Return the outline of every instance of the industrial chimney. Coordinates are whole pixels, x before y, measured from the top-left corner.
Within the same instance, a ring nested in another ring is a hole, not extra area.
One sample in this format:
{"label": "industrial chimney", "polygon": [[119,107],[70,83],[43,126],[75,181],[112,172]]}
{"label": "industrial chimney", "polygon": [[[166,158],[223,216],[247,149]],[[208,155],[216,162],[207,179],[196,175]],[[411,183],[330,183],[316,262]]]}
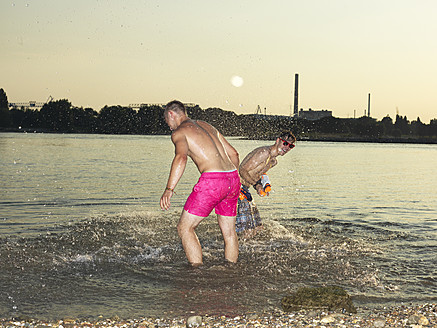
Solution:
{"label": "industrial chimney", "polygon": [[297,72],[295,75],[295,82],[294,99],[294,117],[298,117],[298,80],[299,78]]}
{"label": "industrial chimney", "polygon": [[370,92],[368,95],[368,109],[367,116],[370,117]]}

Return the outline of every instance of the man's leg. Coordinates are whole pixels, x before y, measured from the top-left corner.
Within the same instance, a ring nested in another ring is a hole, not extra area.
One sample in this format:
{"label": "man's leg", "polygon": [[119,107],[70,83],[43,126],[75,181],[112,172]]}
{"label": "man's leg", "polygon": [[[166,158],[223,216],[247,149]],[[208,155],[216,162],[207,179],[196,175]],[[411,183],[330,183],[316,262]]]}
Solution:
{"label": "man's leg", "polygon": [[238,259],[239,252],[238,239],[236,232],[235,226],[236,216],[231,217],[227,216],[217,215],[218,223],[220,227],[224,240],[225,253],[225,257],[228,261],[236,263]]}
{"label": "man's leg", "polygon": [[182,244],[186,254],[188,261],[193,265],[200,265],[203,263],[202,258],[202,251],[200,243],[196,234],[195,229],[204,218],[204,217],[197,216],[189,213],[184,209],[178,223],[177,228],[178,233],[182,241]]}

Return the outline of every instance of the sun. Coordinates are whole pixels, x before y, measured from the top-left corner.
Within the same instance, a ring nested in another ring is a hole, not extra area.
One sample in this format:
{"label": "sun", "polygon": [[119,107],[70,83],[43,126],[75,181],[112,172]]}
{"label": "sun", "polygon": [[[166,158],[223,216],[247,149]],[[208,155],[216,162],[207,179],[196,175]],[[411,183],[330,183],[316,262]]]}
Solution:
{"label": "sun", "polygon": [[233,77],[232,75],[231,81],[230,79],[232,85],[236,87],[241,87],[243,85],[244,81],[242,77],[235,75]]}

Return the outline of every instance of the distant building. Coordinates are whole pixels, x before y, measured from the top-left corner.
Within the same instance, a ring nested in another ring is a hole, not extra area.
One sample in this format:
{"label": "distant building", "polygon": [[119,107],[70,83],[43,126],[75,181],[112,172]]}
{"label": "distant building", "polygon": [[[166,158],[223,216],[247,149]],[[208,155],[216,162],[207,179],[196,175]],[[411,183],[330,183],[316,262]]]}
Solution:
{"label": "distant building", "polygon": [[246,116],[251,117],[258,119],[261,119],[269,121],[274,120],[282,119],[286,119],[292,121],[295,119],[291,116],[279,115],[275,115],[257,114],[245,114]]}
{"label": "distant building", "polygon": [[30,101],[26,102],[10,102],[9,105],[10,108],[19,108],[30,109],[28,108],[35,109],[41,109],[44,104],[46,104],[43,102]]}
{"label": "distant building", "polygon": [[[133,104],[129,104],[128,108],[129,107],[133,109],[139,109],[143,107],[149,107],[153,106],[164,107],[166,106],[166,103],[131,103]],[[196,104],[192,103],[184,103],[185,107],[193,107],[197,106]]]}
{"label": "distant building", "polygon": [[311,120],[317,120],[321,119],[325,117],[332,117],[332,111],[324,110],[312,110],[311,108],[307,111],[300,109],[298,116],[298,118],[302,119]]}

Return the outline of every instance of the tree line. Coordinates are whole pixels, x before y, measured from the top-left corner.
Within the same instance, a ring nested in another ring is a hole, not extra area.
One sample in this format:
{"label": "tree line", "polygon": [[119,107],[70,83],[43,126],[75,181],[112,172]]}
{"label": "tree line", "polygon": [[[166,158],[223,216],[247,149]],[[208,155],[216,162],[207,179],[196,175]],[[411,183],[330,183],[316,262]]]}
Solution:
{"label": "tree line", "polygon": [[[282,131],[290,130],[294,132],[298,139],[319,140],[376,141],[426,142],[437,143],[437,119],[433,119],[429,124],[422,123],[419,118],[411,122],[405,117],[397,115],[394,122],[388,115],[380,121],[366,116],[356,119],[344,119],[332,117],[327,117],[314,121],[277,115],[239,114],[217,108],[202,109],[197,105],[187,107],[188,116],[192,118],[206,121],[213,125],[226,136],[238,136],[251,139],[273,139]],[[137,110],[123,106],[105,106],[98,112],[91,108],[74,107],[67,99],[51,101],[43,105],[41,109],[23,108],[9,108],[7,97],[3,89],[0,89],[0,125],[1,131],[27,131],[65,133],[137,134],[144,135],[163,135],[171,133],[163,117],[164,107],[156,105],[145,105]]]}

